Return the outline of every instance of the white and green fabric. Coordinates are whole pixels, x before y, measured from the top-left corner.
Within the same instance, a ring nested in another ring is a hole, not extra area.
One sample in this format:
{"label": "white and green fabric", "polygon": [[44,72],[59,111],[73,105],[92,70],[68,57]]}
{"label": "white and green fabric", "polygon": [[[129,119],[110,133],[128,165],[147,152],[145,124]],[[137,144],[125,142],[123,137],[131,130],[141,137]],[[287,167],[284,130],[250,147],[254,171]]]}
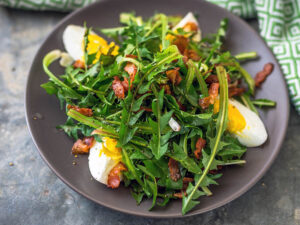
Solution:
{"label": "white and green fabric", "polygon": [[0,5],[4,5],[9,7],[16,8],[32,10],[43,10],[62,11],[71,11],[78,8],[84,7],[84,6],[96,1],[97,0],[0,0]]}
{"label": "white and green fabric", "polygon": [[[300,0],[207,0],[227,9],[235,14],[244,18],[253,18],[257,17],[259,22],[259,27],[261,35],[273,51],[279,61],[289,88],[291,99],[300,114]],[[69,11],[87,5],[97,0],[0,0],[0,4],[12,7],[35,10],[50,10]]]}
{"label": "white and green fabric", "polygon": [[265,40],[271,49],[272,49],[280,64],[289,88],[291,99],[299,114],[300,112],[300,0],[222,0],[208,0],[211,2],[221,6],[242,17],[249,18],[257,16],[259,23],[260,34]]}

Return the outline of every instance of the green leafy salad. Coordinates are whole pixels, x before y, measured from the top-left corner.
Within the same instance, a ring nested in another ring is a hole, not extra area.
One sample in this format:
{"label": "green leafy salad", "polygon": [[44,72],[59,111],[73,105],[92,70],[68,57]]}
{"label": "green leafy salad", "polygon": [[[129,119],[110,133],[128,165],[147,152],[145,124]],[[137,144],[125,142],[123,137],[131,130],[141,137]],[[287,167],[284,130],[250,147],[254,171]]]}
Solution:
{"label": "green leafy salad", "polygon": [[[121,27],[93,30],[84,26],[70,25],[66,27],[62,37],[66,52],[54,49],[43,58],[44,70],[50,81],[41,85],[47,93],[56,95],[68,118],[65,124],[57,126],[75,140],[72,150],[72,154],[89,154],[89,169],[94,179],[104,184],[109,188],[118,188],[121,182],[130,189],[138,205],[145,199],[153,199],[151,208],[164,206],[172,199],[182,199],[182,214],[185,214],[199,204],[202,196],[211,196],[210,185],[217,185],[217,179],[221,177],[223,166],[243,165],[247,162],[242,158],[248,147],[260,146],[267,140],[267,133],[264,125],[258,115],[256,107],[275,106],[275,102],[265,99],[252,100],[256,90],[273,70],[273,63],[267,63],[262,70],[257,73],[254,79],[241,65],[241,61],[258,57],[256,52],[242,53],[234,56],[222,46],[226,35],[227,19],[220,21],[220,26],[215,33],[202,38],[201,30],[197,20],[191,12],[184,17],[157,14],[146,20],[132,13],[121,13],[120,18]],[[48,66],[59,58],[60,64],[65,67],[65,73],[59,76],[52,73]],[[100,37],[95,31],[101,31]]]}

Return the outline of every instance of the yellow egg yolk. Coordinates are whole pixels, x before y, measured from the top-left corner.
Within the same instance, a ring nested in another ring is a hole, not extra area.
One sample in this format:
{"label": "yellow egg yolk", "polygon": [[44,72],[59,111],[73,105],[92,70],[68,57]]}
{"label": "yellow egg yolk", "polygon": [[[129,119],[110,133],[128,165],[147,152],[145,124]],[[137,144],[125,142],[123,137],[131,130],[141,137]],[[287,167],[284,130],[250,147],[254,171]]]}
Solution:
{"label": "yellow egg yolk", "polygon": [[116,161],[118,162],[121,161],[122,156],[121,152],[121,148],[116,147],[117,143],[117,140],[108,137],[104,137],[103,140],[103,144],[99,154],[99,158],[103,153],[108,157],[110,157],[112,158]]}
{"label": "yellow egg yolk", "polygon": [[[171,34],[167,34],[165,39],[170,41],[171,42],[175,39],[175,35]],[[190,23],[188,23],[184,25],[185,26],[181,28],[186,32],[190,32],[194,31],[190,29],[190,26],[186,26]],[[191,33],[187,33],[187,34],[182,35],[187,38],[191,36],[192,35]],[[178,28],[174,31],[174,34],[178,34],[178,33],[177,29],[180,29]]]}
{"label": "yellow egg yolk", "polygon": [[[233,105],[229,103],[228,106],[228,117],[227,130],[231,133],[237,133],[241,131],[246,127],[246,123],[245,119],[238,109]],[[215,115],[218,111],[219,113],[219,100],[216,100],[214,104],[214,113]]]}
{"label": "yellow egg yolk", "polygon": [[[114,56],[118,54],[119,46],[115,45],[114,41],[113,43],[112,41],[109,45],[106,40],[99,36],[94,34],[90,34],[89,36],[88,34],[88,41],[87,50],[89,55],[92,54],[97,53],[96,56],[96,57],[93,63],[96,63],[99,59],[101,54],[107,55],[110,49],[114,47],[114,48],[110,54]],[[83,42],[83,46],[84,48],[84,44]]]}

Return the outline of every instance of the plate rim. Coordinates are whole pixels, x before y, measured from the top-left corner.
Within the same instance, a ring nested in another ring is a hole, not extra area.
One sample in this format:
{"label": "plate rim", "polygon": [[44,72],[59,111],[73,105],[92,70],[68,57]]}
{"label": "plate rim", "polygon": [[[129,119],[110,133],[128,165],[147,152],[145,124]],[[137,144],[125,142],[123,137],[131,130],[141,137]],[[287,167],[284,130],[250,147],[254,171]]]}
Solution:
{"label": "plate rim", "polygon": [[25,88],[24,102],[26,123],[31,137],[41,157],[46,164],[60,180],[73,190],[86,198],[104,207],[123,213],[140,217],[161,219],[189,217],[202,214],[211,211],[227,204],[237,199],[254,186],[266,173],[272,165],[274,161],[277,157],[281,149],[281,147],[285,139],[290,115],[290,105],[289,94],[286,81],[285,81],[283,72],[276,57],[268,45],[255,29],[249,25],[246,21],[228,10],[209,2],[200,0],[195,0],[202,4],[206,4],[213,8],[214,7],[219,8],[219,10],[225,11],[228,13],[254,34],[256,37],[260,39],[269,50],[275,60],[273,63],[278,67],[280,74],[284,81],[284,91],[286,95],[286,101],[284,101],[286,112],[285,110],[284,125],[282,130],[281,128],[279,136],[282,138],[275,147],[276,151],[270,156],[258,174],[251,179],[246,185],[234,194],[233,194],[212,206],[208,207],[204,211],[194,210],[191,211],[187,214],[183,215],[179,212],[175,214],[162,215],[154,214],[153,215],[142,212],[137,212],[114,206],[105,204],[96,200],[73,185],[58,172],[43,153],[33,134],[32,120],[30,120],[28,105],[30,100],[29,91],[30,79],[32,78],[34,62],[38,60],[38,53],[43,49],[44,45],[61,25],[74,16],[84,11],[88,11],[91,8],[109,1],[111,2],[115,0],[103,0],[101,1],[97,1],[86,6],[75,10],[64,17],[53,27],[50,33],[48,33],[46,37],[36,52],[32,62],[30,68],[26,81]]}

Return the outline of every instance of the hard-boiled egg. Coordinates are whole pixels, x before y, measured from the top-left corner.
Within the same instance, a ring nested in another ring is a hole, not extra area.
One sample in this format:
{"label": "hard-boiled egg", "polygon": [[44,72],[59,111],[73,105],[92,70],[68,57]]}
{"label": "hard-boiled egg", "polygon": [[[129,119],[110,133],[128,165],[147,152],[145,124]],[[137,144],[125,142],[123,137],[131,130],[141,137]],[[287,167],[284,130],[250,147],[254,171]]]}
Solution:
{"label": "hard-boiled egg", "polygon": [[[63,34],[63,40],[64,46],[68,54],[75,60],[80,60],[84,61],[84,40],[85,28],[80,26],[74,25],[68,25],[64,31]],[[119,47],[113,42],[109,43],[104,39],[92,31],[91,31],[89,35],[88,36],[88,43],[87,48],[88,54],[92,54],[97,53],[96,58],[98,60],[101,54],[105,54],[106,55],[110,49],[114,47],[114,48],[111,54],[113,55],[117,55]]]}
{"label": "hard-boiled egg", "polygon": [[89,168],[92,175],[94,179],[102,183],[107,185],[108,181],[108,176],[111,170],[121,161],[122,157],[121,153],[121,149],[116,147],[117,143],[117,140],[106,137],[102,138],[103,142],[96,142],[90,150],[89,157]]}
{"label": "hard-boiled egg", "polygon": [[[242,104],[235,100],[231,99],[230,98],[228,108],[228,117],[227,130],[234,136],[238,139],[240,143],[248,147],[256,147],[262,145],[266,140],[268,136],[264,125],[258,115]],[[219,110],[219,100],[216,100],[214,107],[214,113],[217,113]]]}
{"label": "hard-boiled egg", "polygon": [[191,25],[195,24],[197,27],[197,32],[193,37],[193,41],[198,42],[201,40],[201,31],[199,27],[198,21],[197,20],[193,14],[194,13],[189,12],[173,29],[173,31],[175,31],[179,28],[181,28],[185,31],[188,32],[192,31],[192,27]]}

